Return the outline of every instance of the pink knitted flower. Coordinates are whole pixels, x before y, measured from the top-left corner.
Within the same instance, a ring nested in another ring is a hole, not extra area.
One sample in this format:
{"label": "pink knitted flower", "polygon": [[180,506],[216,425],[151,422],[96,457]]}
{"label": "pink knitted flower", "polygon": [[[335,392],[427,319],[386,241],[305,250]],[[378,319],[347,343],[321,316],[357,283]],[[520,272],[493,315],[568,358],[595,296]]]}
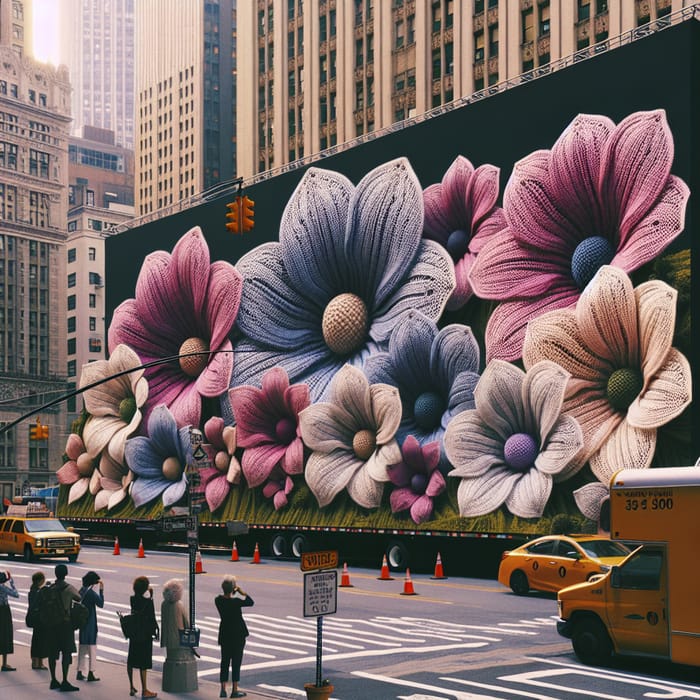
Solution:
{"label": "pink knitted flower", "polygon": [[563,409],[577,419],[583,429],[585,450],[581,459],[589,459],[592,472],[606,485],[619,468],[649,468],[655,450],[657,429],[679,415],[690,404],[692,387],[690,366],[686,358],[672,346],[675,321],[677,292],[663,281],[654,280],[641,284],[635,289],[627,275],[616,267],[603,266],[581,296],[575,308],[553,311],[530,322],[523,351],[523,360],[527,368],[544,359],[553,361],[572,374]]}
{"label": "pink knitted flower", "polygon": [[455,264],[456,286],[447,304],[448,309],[460,309],[471,297],[474,292],[467,276],[478,253],[490,236],[506,226],[502,209],[495,206],[499,191],[499,168],[491,165],[483,165],[475,170],[470,161],[462,156],[458,156],[446,172],[441,183],[430,185],[423,193],[425,211],[424,228],[424,237],[439,242],[450,254]]}
{"label": "pink knitted flower", "polygon": [[673,159],[673,140],[663,110],[633,113],[617,125],[604,116],[578,115],[549,151],[536,151],[517,163],[504,193],[504,211],[508,226],[489,239],[482,247],[469,276],[478,297],[502,301],[489,319],[486,334],[487,358],[515,359],[521,356],[527,322],[545,312],[574,305],[583,289],[603,264],[611,264],[629,273],[658,256],[683,229],[689,189],[683,181],[669,174]]}
{"label": "pink knitted flower", "polygon": [[291,477],[283,472],[279,466],[273,469],[270,475],[262,490],[264,496],[269,499],[272,499],[275,510],[279,510],[288,504],[288,497],[294,488],[294,483]]}
{"label": "pink knitted flower", "polygon": [[446,482],[438,467],[441,451],[440,442],[431,442],[422,447],[413,435],[408,435],[402,446],[403,460],[397,464],[388,466],[389,477],[395,487],[390,496],[391,509],[394,513],[409,509],[411,518],[417,525],[431,518],[433,511],[433,499],[445,490]]}
{"label": "pink knitted flower", "polygon": [[214,466],[200,470],[201,483],[210,512],[214,512],[222,505],[229,493],[231,486],[240,482],[241,470],[241,464],[235,456],[237,445],[235,426],[225,426],[222,417],[213,417],[205,423],[204,431]]}
{"label": "pink knitted flower", "polygon": [[290,385],[286,371],[279,366],[269,371],[263,376],[261,389],[251,386],[243,386],[230,389],[229,396],[238,429],[238,444],[245,449],[242,458],[242,469],[249,486],[256,487],[262,484],[270,475],[274,467],[279,465],[285,474],[292,475],[302,473],[304,452],[299,425],[299,413],[310,404],[309,389],[306,384]]}
{"label": "pink knitted flower", "polygon": [[68,502],[72,503],[80,499],[89,490],[93,496],[100,491],[100,475],[96,468],[96,460],[87,453],[82,437],[75,433],[70,433],[66,445],[65,452],[68,459],[56,472],[57,479],[60,484],[72,486],[69,491]]}
{"label": "pink knitted flower", "polygon": [[108,335],[110,353],[121,342],[134,349],[143,363],[166,357],[201,351],[213,351],[212,355],[182,357],[179,362],[171,362],[149,368],[145,373],[148,381],[149,395],[145,408],[146,417],[156,405],[167,405],[179,426],[199,425],[201,413],[201,397],[218,397],[228,389],[233,367],[232,344],[228,337],[237,316],[242,290],[242,278],[231,264],[221,261],[210,264],[208,247],[200,229],[195,226],[176,244],[171,255],[163,251],[153,252],[144,261],[137,283],[135,298],[124,301],[115,311]]}

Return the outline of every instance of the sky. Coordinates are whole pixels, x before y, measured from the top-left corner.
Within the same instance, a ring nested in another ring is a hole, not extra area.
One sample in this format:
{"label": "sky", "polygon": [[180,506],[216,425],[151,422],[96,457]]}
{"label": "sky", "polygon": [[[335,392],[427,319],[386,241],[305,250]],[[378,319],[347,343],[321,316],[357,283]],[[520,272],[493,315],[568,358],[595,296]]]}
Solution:
{"label": "sky", "polygon": [[36,59],[42,62],[48,62],[58,66],[59,62],[58,11],[60,3],[56,0],[33,0],[33,54]]}

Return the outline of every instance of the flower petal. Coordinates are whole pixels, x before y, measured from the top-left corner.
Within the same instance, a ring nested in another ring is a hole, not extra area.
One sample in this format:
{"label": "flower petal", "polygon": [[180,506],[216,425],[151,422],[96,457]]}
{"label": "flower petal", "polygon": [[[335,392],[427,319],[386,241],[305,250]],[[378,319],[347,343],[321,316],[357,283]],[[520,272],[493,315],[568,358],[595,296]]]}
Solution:
{"label": "flower petal", "polygon": [[445,451],[450,461],[455,467],[450,476],[456,476],[473,478],[482,476],[495,467],[503,465],[503,437],[495,432],[492,428],[482,421],[476,409],[458,414],[448,425],[445,433],[444,444]]}
{"label": "flower petal", "polygon": [[307,484],[316,498],[321,508],[328,505],[340,491],[345,488],[355,472],[361,470],[364,464],[355,455],[344,450],[336,450],[326,455],[315,452],[311,454],[307,462],[305,473],[305,477]]}
{"label": "flower petal", "polygon": [[559,418],[549,433],[535,462],[536,467],[539,471],[559,479],[569,478],[583,465],[579,462],[574,461],[583,448],[583,434],[577,421],[569,415],[563,414]]}
{"label": "flower petal", "polygon": [[167,488],[173,483],[165,478],[156,479],[142,478],[136,478],[131,485],[131,496],[135,506],[139,507],[157,498]]}
{"label": "flower petal", "polygon": [[486,367],[475,389],[475,402],[481,418],[486,425],[506,439],[512,434],[524,430],[527,426],[522,399],[522,392],[526,374],[516,366],[500,360],[493,360]]}
{"label": "flower petal", "polygon": [[480,477],[462,479],[458,487],[457,496],[460,515],[464,517],[474,517],[491,513],[503,504],[521,475],[512,472],[504,467],[494,467]]}
{"label": "flower petal", "polygon": [[608,484],[613,475],[622,468],[631,468],[644,469],[649,467],[652,461],[656,444],[656,430],[636,428],[623,420],[611,433],[600,449],[590,457],[590,467],[597,478],[604,484]]}
{"label": "flower petal", "polygon": [[84,443],[81,437],[75,433],[70,433],[67,440],[65,450],[66,454],[70,460],[76,460],[82,453],[86,451]]}
{"label": "flower petal", "polygon": [[390,504],[392,512],[395,513],[409,509],[417,499],[418,495],[411,490],[413,489],[406,487],[393,489],[390,495]]}
{"label": "flower petal", "polygon": [[598,482],[591,482],[577,489],[573,493],[574,499],[579,509],[584,516],[589,519],[597,523],[600,517],[601,505],[604,500],[609,497],[609,488],[605,485]]}
{"label": "flower petal", "polygon": [[413,521],[417,524],[427,521],[431,518],[433,511],[433,500],[426,495],[422,495],[414,502],[410,508],[410,514]]}
{"label": "flower petal", "polygon": [[164,506],[168,507],[176,503],[185,496],[188,488],[188,483],[183,473],[183,478],[176,482],[172,483],[163,491],[162,498]]}
{"label": "flower petal", "polygon": [[537,429],[539,433],[540,443],[545,441],[560,415],[567,384],[570,374],[554,362],[543,360],[530,368],[525,375],[523,387],[523,395],[527,405],[527,417],[532,423],[528,427],[528,431]]}
{"label": "flower petal", "polygon": [[520,478],[514,483],[513,488],[505,502],[510,512],[519,517],[526,518],[541,518],[552,490],[553,482],[550,476],[535,469],[531,469]]}
{"label": "flower petal", "polygon": [[377,427],[376,439],[378,444],[383,445],[393,439],[401,422],[402,410],[398,389],[386,384],[374,384],[369,387],[372,414]]}
{"label": "flower petal", "polygon": [[370,509],[380,507],[384,486],[383,482],[375,480],[370,474],[368,468],[361,468],[353,473],[346,487],[348,494],[353,501],[362,507]]}
{"label": "flower petal", "polygon": [[73,459],[66,462],[57,470],[56,475],[59,484],[67,485],[73,484],[81,478],[80,472],[78,470],[76,462]]}
{"label": "flower petal", "polygon": [[225,501],[230,491],[230,486],[227,480],[223,476],[210,480],[210,482],[205,486],[205,496],[210,512],[216,511]]}
{"label": "flower petal", "polygon": [[79,500],[88,492],[89,482],[88,478],[83,477],[77,480],[70,488],[68,498],[68,503],[71,504]]}
{"label": "flower petal", "polygon": [[336,449],[347,449],[352,443],[353,437],[357,431],[355,425],[349,425],[350,417],[344,409],[331,403],[318,403],[310,405],[299,414],[299,423],[303,440],[307,447],[315,451],[328,453]]}
{"label": "flower petal", "polygon": [[260,486],[270,475],[273,469],[283,457],[285,452],[285,446],[277,444],[265,444],[254,447],[249,447],[244,451],[241,464],[243,473],[250,487],[253,488]]}

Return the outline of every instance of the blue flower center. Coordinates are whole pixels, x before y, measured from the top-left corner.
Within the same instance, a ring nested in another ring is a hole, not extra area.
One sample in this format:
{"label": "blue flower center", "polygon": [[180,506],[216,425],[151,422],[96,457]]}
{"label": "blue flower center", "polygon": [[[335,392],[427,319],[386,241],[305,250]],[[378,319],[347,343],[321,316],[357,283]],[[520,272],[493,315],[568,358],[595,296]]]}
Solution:
{"label": "blue flower center", "polygon": [[289,445],[296,436],[296,422],[289,417],[285,417],[278,421],[275,427],[275,434],[278,441],[282,444]]}
{"label": "blue flower center", "polygon": [[324,340],[331,351],[339,355],[346,356],[357,350],[365,341],[368,329],[368,315],[367,308],[363,300],[355,294],[349,293],[343,293],[332,299],[325,308],[322,320],[322,331]]}
{"label": "blue flower center", "polygon": [[119,405],[119,416],[121,420],[125,423],[129,424],[136,411],[136,400],[132,397],[128,397],[123,399],[122,399]]}
{"label": "blue flower center", "polygon": [[538,454],[538,444],[532,436],[526,433],[515,433],[508,438],[504,445],[504,458],[507,465],[511,470],[518,472],[526,472],[531,468]]}
{"label": "blue flower center", "polygon": [[607,383],[607,397],[612,407],[617,411],[626,412],[631,403],[634,401],[641,391],[643,386],[643,377],[640,371],[635,368],[621,368],[614,371],[610,376]]}
{"label": "blue flower center", "polygon": [[435,392],[424,392],[417,397],[414,404],[414,419],[417,425],[424,430],[430,430],[437,427],[440,423],[442,415],[444,411],[444,402],[441,396]]}
{"label": "blue flower center", "polygon": [[[208,353],[209,347],[208,343],[202,339],[197,337],[193,337],[185,340],[182,344],[178,354],[181,355],[179,361],[180,367],[185,374],[190,377],[198,377],[207,365],[209,359],[209,355],[204,353]],[[193,355],[189,353],[203,353],[198,355]]]}
{"label": "blue flower center", "polygon": [[599,236],[592,236],[581,241],[576,248],[572,257],[571,264],[572,276],[579,289],[583,290],[600,268],[602,266],[610,263],[616,253],[611,244],[606,238]]}
{"label": "blue flower center", "polygon": [[376,447],[376,436],[372,431],[365,429],[357,432],[354,437],[352,445],[355,455],[360,459],[364,461],[368,460],[372,455]]}
{"label": "blue flower center", "polygon": [[469,238],[467,232],[460,230],[455,230],[448,237],[446,248],[454,261],[461,259],[468,250]]}
{"label": "blue flower center", "polygon": [[428,479],[426,475],[422,474],[416,474],[412,476],[410,483],[410,487],[413,492],[420,495],[424,494],[428,483]]}

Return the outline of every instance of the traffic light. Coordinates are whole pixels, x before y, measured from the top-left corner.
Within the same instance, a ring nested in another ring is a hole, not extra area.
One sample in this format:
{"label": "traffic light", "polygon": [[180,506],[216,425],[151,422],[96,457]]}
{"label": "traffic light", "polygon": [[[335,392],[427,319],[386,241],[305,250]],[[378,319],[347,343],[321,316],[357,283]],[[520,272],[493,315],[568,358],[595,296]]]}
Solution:
{"label": "traffic light", "polygon": [[240,197],[236,197],[234,201],[229,203],[226,205],[229,210],[225,217],[230,221],[226,225],[226,229],[236,234],[240,232]]}
{"label": "traffic light", "polygon": [[254,201],[246,196],[241,198],[242,202],[242,210],[241,214],[242,226],[242,232],[246,232],[251,231],[254,227]]}
{"label": "traffic light", "polygon": [[30,440],[34,441],[45,440],[49,438],[49,425],[42,425],[40,418],[37,418],[35,424],[30,425]]}
{"label": "traffic light", "polygon": [[41,429],[40,431],[41,435],[41,439],[48,440],[49,436],[49,426],[47,425],[40,425]]}

